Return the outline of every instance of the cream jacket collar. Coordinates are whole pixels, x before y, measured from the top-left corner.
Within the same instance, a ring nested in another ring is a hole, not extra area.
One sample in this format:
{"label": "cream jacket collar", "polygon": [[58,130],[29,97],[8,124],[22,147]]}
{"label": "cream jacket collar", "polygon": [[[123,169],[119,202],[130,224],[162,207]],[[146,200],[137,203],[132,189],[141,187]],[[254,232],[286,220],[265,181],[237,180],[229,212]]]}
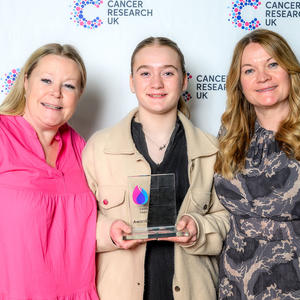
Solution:
{"label": "cream jacket collar", "polygon": [[[214,155],[218,151],[218,147],[217,142],[215,138],[203,132],[199,129],[194,126],[182,113],[178,111],[178,116],[183,125],[185,132],[187,143],[187,150],[189,159],[194,159],[198,157]],[[113,138],[108,138],[104,149],[105,153],[112,154],[133,154],[137,152],[136,148],[133,141],[131,134],[131,121],[138,109],[136,108],[127,115],[127,116],[111,129],[111,134]]]}

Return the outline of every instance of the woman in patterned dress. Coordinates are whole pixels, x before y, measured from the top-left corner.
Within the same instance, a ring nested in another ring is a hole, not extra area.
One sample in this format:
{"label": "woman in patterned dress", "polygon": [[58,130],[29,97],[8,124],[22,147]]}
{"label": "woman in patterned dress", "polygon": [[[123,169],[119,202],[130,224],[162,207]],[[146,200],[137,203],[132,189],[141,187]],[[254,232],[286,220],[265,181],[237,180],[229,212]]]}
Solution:
{"label": "woman in patterned dress", "polygon": [[300,65],[295,55],[285,40],[278,34],[268,30],[258,29],[248,34],[238,42],[235,48],[227,80],[227,108],[222,117],[222,126],[219,134],[220,150],[215,166],[215,185],[218,196],[223,205],[231,212],[231,229],[226,239],[221,258],[219,294],[220,299],[300,299],[300,132]]}

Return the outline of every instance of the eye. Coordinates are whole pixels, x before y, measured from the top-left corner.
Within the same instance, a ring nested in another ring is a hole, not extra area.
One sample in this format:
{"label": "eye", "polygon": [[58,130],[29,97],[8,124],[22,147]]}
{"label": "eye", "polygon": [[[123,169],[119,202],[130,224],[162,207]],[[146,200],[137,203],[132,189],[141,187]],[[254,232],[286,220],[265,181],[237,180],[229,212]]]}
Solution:
{"label": "eye", "polygon": [[244,74],[249,75],[253,73],[254,73],[254,69],[246,69],[244,72]]}
{"label": "eye", "polygon": [[139,74],[143,77],[149,77],[150,75],[150,73],[146,71],[143,72]]}
{"label": "eye", "polygon": [[65,84],[64,86],[69,89],[70,89],[74,90],[75,88],[75,86],[71,84]]}
{"label": "eye", "polygon": [[271,68],[275,68],[279,65],[278,64],[277,62],[273,62],[268,65],[270,69]]}
{"label": "eye", "polygon": [[51,80],[46,78],[42,78],[41,81],[47,84],[50,84],[51,82]]}
{"label": "eye", "polygon": [[165,71],[163,75],[166,76],[173,76],[174,74],[174,73],[170,71],[166,71],[166,73]]}

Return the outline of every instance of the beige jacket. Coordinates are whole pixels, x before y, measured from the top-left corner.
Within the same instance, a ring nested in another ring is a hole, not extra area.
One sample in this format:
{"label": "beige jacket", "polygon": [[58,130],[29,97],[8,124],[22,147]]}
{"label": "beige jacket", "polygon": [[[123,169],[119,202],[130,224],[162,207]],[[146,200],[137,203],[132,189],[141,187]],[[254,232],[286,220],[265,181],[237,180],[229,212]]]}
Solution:
{"label": "beige jacket", "polygon": [[[143,300],[144,272],[144,264],[146,245],[144,244],[130,250],[121,250],[115,247],[110,238],[109,231],[111,223],[116,219],[121,219],[128,222],[129,218],[127,179],[128,176],[147,174],[151,173],[150,167],[145,159],[137,150],[132,139],[130,129],[131,121],[137,110],[133,110],[125,119],[112,128],[103,130],[94,134],[88,142],[83,154],[83,163],[89,185],[98,200],[97,243],[97,286],[99,294],[101,300]],[[198,239],[193,245],[185,247],[175,244],[174,250],[175,254],[174,261],[175,268],[173,282],[173,288],[174,300],[211,300],[216,299],[216,290],[218,279],[218,268],[216,256],[220,253],[223,241],[229,228],[228,214],[220,203],[213,188],[213,167],[218,149],[215,138],[204,133],[193,125],[180,111],[178,114],[184,128],[187,142],[188,162],[188,171],[190,186],[179,211],[178,219],[183,215],[190,215],[196,223],[198,228]]]}

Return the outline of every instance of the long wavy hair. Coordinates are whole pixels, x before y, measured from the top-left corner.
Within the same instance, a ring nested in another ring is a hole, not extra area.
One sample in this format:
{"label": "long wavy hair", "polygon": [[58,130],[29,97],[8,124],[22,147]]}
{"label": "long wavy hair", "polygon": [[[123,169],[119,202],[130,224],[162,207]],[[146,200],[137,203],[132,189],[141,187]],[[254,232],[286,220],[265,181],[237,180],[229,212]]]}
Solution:
{"label": "long wavy hair", "polygon": [[275,59],[280,66],[288,72],[290,80],[290,90],[288,99],[290,110],[288,117],[281,122],[275,137],[279,143],[282,150],[290,157],[300,160],[300,65],[294,53],[284,38],[278,34],[272,31],[263,29],[258,29],[249,33],[238,42],[234,50],[232,60],[226,82],[227,98],[227,102],[226,109],[222,116],[219,137],[220,149],[215,166],[215,171],[228,179],[232,178],[237,172],[241,172],[244,168],[246,155],[253,135],[256,117],[255,111],[253,105],[246,100],[243,94],[240,81],[242,57],[245,47],[251,43],[259,43],[266,51],[270,55]]}
{"label": "long wavy hair", "polygon": [[[178,55],[180,60],[181,68],[183,75],[186,76],[185,61],[184,56],[182,52],[176,43],[170,39],[165,37],[148,37],[140,42],[136,47],[133,52],[131,58],[131,75],[133,75],[133,70],[134,60],[136,55],[139,51],[145,47],[156,45],[159,46],[166,46],[171,48],[176,51]],[[179,110],[188,118],[190,118],[190,112],[187,105],[182,96],[180,96],[180,98],[178,102],[178,110]]]}
{"label": "long wavy hair", "polygon": [[73,60],[77,64],[81,77],[80,86],[82,91],[84,90],[86,83],[86,69],[83,61],[81,57],[77,51],[73,46],[69,45],[61,45],[57,43],[51,43],[43,46],[34,51],[25,63],[17,77],[16,81],[13,86],[11,90],[4,100],[0,106],[0,114],[5,115],[23,115],[26,101],[25,96],[24,82],[26,75],[28,79],[42,57],[52,54],[62,56]]}

